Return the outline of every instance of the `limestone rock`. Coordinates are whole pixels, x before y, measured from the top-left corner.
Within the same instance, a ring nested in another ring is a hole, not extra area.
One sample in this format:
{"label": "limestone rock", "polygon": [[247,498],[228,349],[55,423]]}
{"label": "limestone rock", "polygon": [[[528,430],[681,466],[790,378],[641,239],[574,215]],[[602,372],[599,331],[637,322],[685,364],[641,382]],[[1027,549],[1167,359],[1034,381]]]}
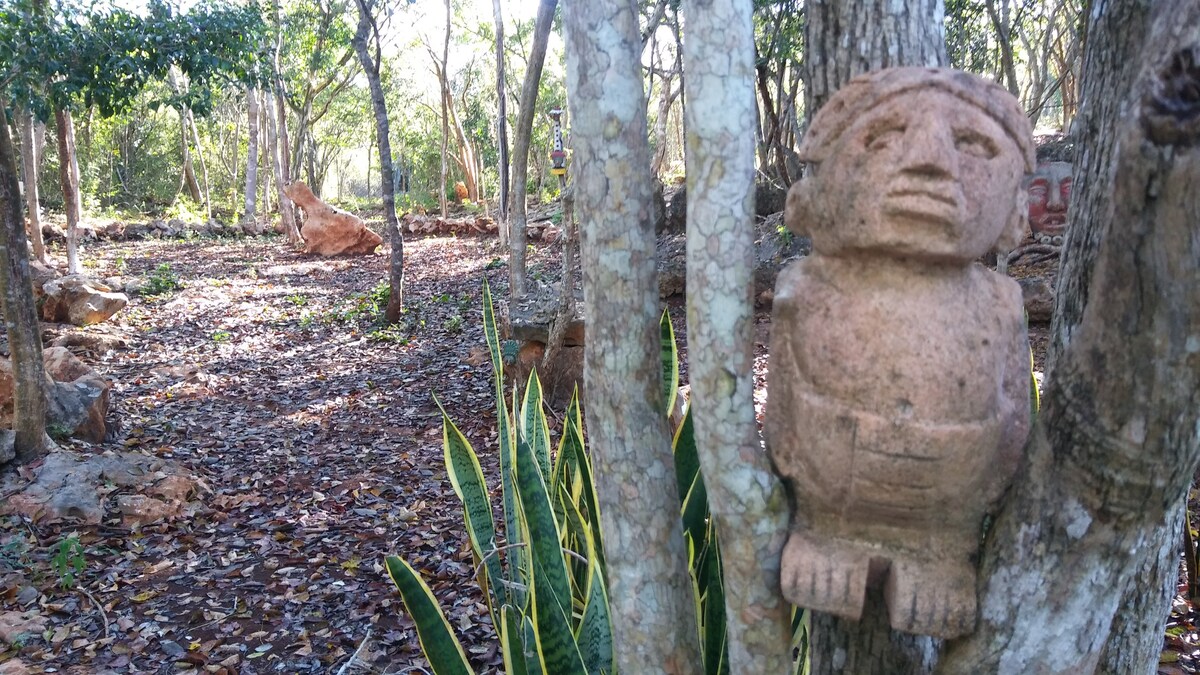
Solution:
{"label": "limestone rock", "polygon": [[9,429],[0,429],[0,465],[10,462],[15,458],[15,432]]}
{"label": "limestone rock", "polygon": [[26,636],[39,636],[45,629],[47,620],[38,610],[25,611],[27,612],[7,611],[0,613],[0,641],[12,646]]}
{"label": "limestone rock", "polygon": [[1053,290],[1045,279],[1038,277],[1032,277],[1017,280],[1021,287],[1025,310],[1030,323],[1042,323],[1052,321],[1055,302]]}
{"label": "limestone rock", "polygon": [[363,255],[373,253],[382,243],[382,237],[368,229],[358,216],[331,206],[316,197],[306,184],[301,181],[296,181],[287,186],[285,192],[293,201],[304,209],[307,218],[300,232],[305,241],[306,252],[319,254],[326,257],[343,254]]}
{"label": "limestone rock", "polygon": [[20,659],[11,659],[0,664],[0,675],[29,675],[34,672]]}
{"label": "limestone rock", "polygon": [[[50,347],[43,351],[43,361],[46,372],[47,414],[47,427],[59,429],[70,436],[96,443],[103,441],[107,432],[106,419],[109,407],[111,383],[81,361],[64,347]],[[12,367],[8,359],[0,359],[0,428],[12,428],[14,397]],[[0,449],[0,463],[3,463],[3,453]]]}
{"label": "limestone rock", "polygon": [[175,511],[167,502],[142,495],[121,495],[117,500],[118,510],[122,515],[122,523],[136,531],[144,525],[164,520]]}
{"label": "limestone rock", "polygon": [[68,275],[61,278],[45,283],[43,287],[45,298],[42,307],[42,318],[47,321],[70,323],[80,327],[105,321],[127,304],[128,298],[125,294],[114,292],[97,280],[80,275]]}
{"label": "limestone rock", "polygon": [[59,275],[57,271],[37,261],[30,259],[30,268],[35,301],[44,296],[44,285],[58,278]]}

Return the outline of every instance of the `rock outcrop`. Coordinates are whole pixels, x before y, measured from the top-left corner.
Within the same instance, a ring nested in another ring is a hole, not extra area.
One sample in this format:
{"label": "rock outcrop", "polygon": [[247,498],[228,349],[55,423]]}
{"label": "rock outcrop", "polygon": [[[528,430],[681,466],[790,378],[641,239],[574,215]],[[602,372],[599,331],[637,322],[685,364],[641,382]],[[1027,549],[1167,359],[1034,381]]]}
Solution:
{"label": "rock outcrop", "polygon": [[[94,443],[102,442],[107,432],[106,418],[109,408],[111,384],[64,347],[49,347],[42,353],[46,375],[47,409],[47,425],[49,429]],[[0,359],[0,428],[11,428],[14,414],[14,382],[11,364],[7,359]],[[0,453],[0,464],[4,461]]]}
{"label": "rock outcrop", "polygon": [[305,251],[327,257],[344,254],[363,255],[373,253],[382,242],[382,237],[368,229],[358,216],[329,205],[318,198],[304,182],[296,181],[284,188],[287,195],[298,205],[304,209],[307,218],[301,230],[301,234],[305,241]]}
{"label": "rock outcrop", "polygon": [[128,297],[122,293],[114,292],[111,288],[99,281],[82,275],[67,275],[61,278],[45,282],[42,287],[44,298],[42,302],[42,318],[47,321],[72,324],[78,326],[84,326],[102,322],[108,319],[128,303]]}

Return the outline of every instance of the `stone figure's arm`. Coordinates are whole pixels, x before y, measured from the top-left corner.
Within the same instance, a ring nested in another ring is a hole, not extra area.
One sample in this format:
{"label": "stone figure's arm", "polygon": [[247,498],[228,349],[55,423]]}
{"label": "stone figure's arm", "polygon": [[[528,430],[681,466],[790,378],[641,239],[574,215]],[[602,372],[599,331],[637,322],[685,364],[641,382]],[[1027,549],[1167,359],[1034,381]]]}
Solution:
{"label": "stone figure's arm", "polygon": [[997,308],[1005,317],[1014,317],[1009,339],[1005,341],[1005,364],[1002,388],[1003,403],[1001,451],[1001,458],[1006,464],[1006,470],[1014,471],[1021,461],[1030,427],[1030,400],[1033,386],[1032,373],[1032,355],[1030,349],[1021,291],[1018,283],[1006,277],[995,279],[1000,285],[1001,306]]}

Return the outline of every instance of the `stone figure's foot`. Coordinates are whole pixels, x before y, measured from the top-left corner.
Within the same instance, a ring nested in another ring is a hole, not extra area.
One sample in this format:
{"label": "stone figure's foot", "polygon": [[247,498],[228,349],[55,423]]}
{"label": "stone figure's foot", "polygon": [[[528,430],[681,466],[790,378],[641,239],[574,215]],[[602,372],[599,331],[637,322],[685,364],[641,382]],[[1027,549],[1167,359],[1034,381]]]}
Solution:
{"label": "stone figure's foot", "polygon": [[931,561],[893,560],[885,582],[884,592],[890,624],[895,630],[947,639],[971,633],[975,627],[977,606],[974,568],[964,561]]}
{"label": "stone figure's foot", "polygon": [[836,542],[824,542],[792,531],[782,556],[781,584],[784,596],[795,605],[817,611],[833,614],[857,621],[862,615],[868,578],[869,556]]}

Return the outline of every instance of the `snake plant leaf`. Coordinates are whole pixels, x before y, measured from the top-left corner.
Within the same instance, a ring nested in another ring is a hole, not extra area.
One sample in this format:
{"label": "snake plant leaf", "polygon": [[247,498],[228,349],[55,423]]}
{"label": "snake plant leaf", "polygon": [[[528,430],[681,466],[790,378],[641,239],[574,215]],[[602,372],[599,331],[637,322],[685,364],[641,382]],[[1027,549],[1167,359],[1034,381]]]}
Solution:
{"label": "snake plant leaf", "polygon": [[585,607],[582,618],[576,632],[576,640],[587,671],[591,675],[613,672],[613,642],[610,610],[602,568],[599,562],[593,539],[588,538],[588,581],[585,593]]}
{"label": "snake plant leaf", "polygon": [[[530,594],[538,655],[543,669],[547,673],[567,675],[585,675],[587,671],[569,622],[570,604],[563,605],[548,583],[554,574],[547,571],[547,567],[554,567],[554,560],[546,561],[535,554],[533,558],[534,573],[531,577]],[[544,561],[552,564],[543,565]],[[558,561],[561,565],[561,554]]]}
{"label": "snake plant leaf", "polygon": [[436,675],[472,675],[473,671],[458,640],[454,635],[432,592],[419,575],[407,562],[396,556],[386,556],[385,563],[389,575],[400,592],[405,606],[411,615],[416,626],[421,647]]}
{"label": "snake plant leaf", "polygon": [[805,609],[793,606],[791,623],[792,635],[791,647],[795,656],[793,675],[808,675],[809,669],[809,635],[810,613]]}
{"label": "snake plant leaf", "polygon": [[524,440],[519,440],[517,446],[517,468],[516,479],[519,501],[523,516],[523,526],[528,527],[528,535],[525,540],[529,545],[533,569],[544,575],[537,580],[544,596],[552,593],[556,603],[562,607],[571,608],[571,596],[566,564],[560,545],[561,538],[558,525],[555,520],[548,491],[532,448]]}
{"label": "snake plant leaf", "polygon": [[706,545],[703,552],[704,560],[700,567],[700,573],[705,576],[702,607],[702,619],[703,655],[706,675],[729,675],[727,633],[727,625],[719,545],[714,523],[710,518]]}
{"label": "snake plant leaf", "polygon": [[669,417],[674,409],[679,387],[679,370],[676,340],[668,310],[664,310],[660,322],[660,333],[661,357],[663,372],[664,415]]}
{"label": "snake plant leaf", "polygon": [[536,629],[533,622],[532,614],[532,610],[522,618],[522,629],[524,636],[526,666],[527,670],[530,675],[547,675],[543,664],[537,650],[537,646]]}
{"label": "snake plant leaf", "polygon": [[501,608],[501,622],[497,624],[505,672],[508,675],[528,675],[522,637],[521,623],[516,609],[509,604]]}
{"label": "snake plant leaf", "polygon": [[543,476],[547,477],[551,475],[550,468],[550,443],[549,432],[543,407],[543,393],[537,373],[533,371],[528,380],[521,410],[520,421],[519,438],[528,443],[533,450]]}
{"label": "snake plant leaf", "polygon": [[674,463],[676,472],[677,488],[680,499],[684,499],[700,472],[700,462],[698,458],[698,450],[695,441],[693,420],[690,406],[685,413],[673,440]]}
{"label": "snake plant leaf", "polygon": [[463,505],[465,522],[470,544],[477,560],[482,561],[489,578],[487,582],[495,596],[495,603],[486,595],[495,625],[498,619],[494,609],[507,603],[502,567],[496,551],[495,527],[491,503],[479,460],[470,443],[453,422],[435,395],[434,401],[443,415],[443,439],[444,461],[453,490]]}

